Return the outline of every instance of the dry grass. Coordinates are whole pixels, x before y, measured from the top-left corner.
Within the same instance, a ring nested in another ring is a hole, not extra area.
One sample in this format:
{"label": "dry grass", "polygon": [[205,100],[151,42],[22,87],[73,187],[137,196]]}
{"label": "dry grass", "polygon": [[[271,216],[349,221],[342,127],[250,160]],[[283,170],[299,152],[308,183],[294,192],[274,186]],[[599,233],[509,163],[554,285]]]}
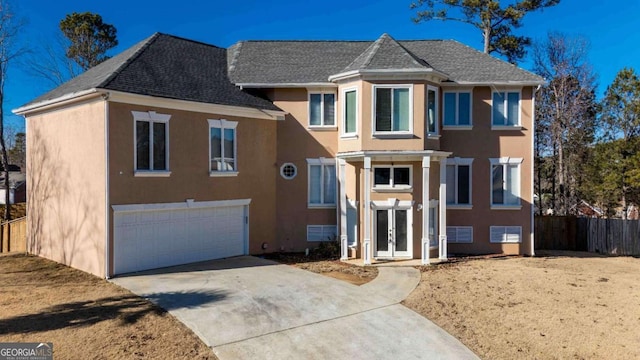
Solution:
{"label": "dry grass", "polygon": [[114,359],[118,358],[135,359],[216,359],[212,351],[187,328],[168,313],[150,303],[115,285],[91,275],[38,257],[20,255],[0,256],[0,342],[53,342],[55,359]]}
{"label": "dry grass", "polygon": [[[10,205],[10,213],[11,219],[17,219],[26,216],[26,203],[19,203],[15,204]],[[4,214],[5,208],[5,204],[0,204],[0,219]]]}
{"label": "dry grass", "polygon": [[378,269],[374,267],[364,267],[347,264],[335,259],[323,259],[322,257],[306,256],[301,253],[272,253],[265,256],[272,260],[297,267],[302,269],[349,282],[355,285],[362,285],[374,279],[378,274]]}
{"label": "dry grass", "polygon": [[543,257],[521,258],[483,259],[423,268],[421,283],[405,301],[405,305],[430,319],[460,340],[481,357],[487,359],[623,359],[640,358],[640,259],[625,257],[605,257],[584,253],[556,252]]}

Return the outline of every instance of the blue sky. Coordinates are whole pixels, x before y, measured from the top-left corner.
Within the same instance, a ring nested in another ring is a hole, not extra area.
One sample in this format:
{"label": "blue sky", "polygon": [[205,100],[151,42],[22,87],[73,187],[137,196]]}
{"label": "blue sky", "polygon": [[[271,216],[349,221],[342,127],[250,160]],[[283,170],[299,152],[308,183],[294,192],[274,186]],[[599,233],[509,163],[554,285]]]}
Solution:
{"label": "blue sky", "polygon": [[[246,0],[242,1],[194,0],[181,2],[161,0],[117,0],[103,1],[69,0],[58,1],[44,0],[13,0],[15,12],[27,21],[27,25],[21,34],[20,41],[26,48],[34,48],[53,39],[58,30],[58,23],[67,13],[89,11],[99,13],[105,21],[114,25],[118,31],[119,46],[109,52],[112,56],[156,32],[162,32],[201,41],[226,48],[239,40],[288,39],[374,40],[385,32],[397,39],[454,39],[478,49],[482,47],[481,34],[471,26],[455,22],[435,22],[415,24],[410,20],[413,14],[409,7],[411,0],[326,0],[322,2],[277,0],[273,1]],[[640,19],[640,0],[625,1],[625,6],[611,6],[600,0],[562,0],[559,5],[524,17],[524,26],[516,32],[537,39],[543,39],[549,31],[561,32],[571,36],[583,36],[590,41],[589,59],[597,75],[600,95],[612,81],[618,71],[624,67],[632,67],[640,72]],[[14,109],[50,89],[51,85],[45,81],[34,77],[21,69],[22,64],[14,62],[5,89],[5,110]],[[9,121],[16,127],[24,127],[20,117],[10,116]],[[531,66],[528,60],[519,65],[528,70]]]}

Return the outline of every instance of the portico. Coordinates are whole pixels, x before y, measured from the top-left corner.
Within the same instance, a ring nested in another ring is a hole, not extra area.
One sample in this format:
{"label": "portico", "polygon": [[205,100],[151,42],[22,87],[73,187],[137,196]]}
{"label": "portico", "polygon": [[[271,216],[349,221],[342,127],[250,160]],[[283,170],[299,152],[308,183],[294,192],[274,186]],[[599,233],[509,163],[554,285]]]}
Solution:
{"label": "portico", "polygon": [[437,256],[440,261],[447,260],[446,209],[446,164],[445,160],[451,153],[435,150],[423,150],[419,151],[362,151],[338,153],[337,158],[339,235],[341,243],[341,259],[360,258],[366,266],[377,260],[395,260],[420,259],[422,264],[429,264],[431,258]]}

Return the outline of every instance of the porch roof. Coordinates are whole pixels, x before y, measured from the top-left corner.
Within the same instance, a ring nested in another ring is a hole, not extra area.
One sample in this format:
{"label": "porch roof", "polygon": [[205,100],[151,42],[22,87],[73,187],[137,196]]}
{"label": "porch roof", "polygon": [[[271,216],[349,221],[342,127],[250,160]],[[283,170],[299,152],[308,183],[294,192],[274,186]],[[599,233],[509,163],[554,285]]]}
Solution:
{"label": "porch roof", "polygon": [[434,160],[439,161],[450,156],[453,153],[437,150],[363,150],[365,151],[343,152],[337,153],[336,157],[339,159],[343,159],[347,161],[364,161],[365,156],[377,161],[422,161],[423,158],[427,156],[434,158]]}

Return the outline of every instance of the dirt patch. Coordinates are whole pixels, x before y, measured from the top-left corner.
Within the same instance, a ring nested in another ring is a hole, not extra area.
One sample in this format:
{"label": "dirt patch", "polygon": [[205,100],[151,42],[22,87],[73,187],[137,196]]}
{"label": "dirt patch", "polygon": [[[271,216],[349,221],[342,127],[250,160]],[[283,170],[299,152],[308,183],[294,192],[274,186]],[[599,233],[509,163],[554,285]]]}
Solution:
{"label": "dirt patch", "polygon": [[404,301],[405,305],[430,319],[460,340],[483,359],[560,359],[564,358],[585,359],[599,358],[614,359],[640,358],[640,285],[640,259],[625,257],[604,257],[585,253],[555,252],[534,258],[501,258],[472,260],[421,268],[422,280],[414,292]]}
{"label": "dirt patch", "polygon": [[306,257],[304,253],[277,253],[265,255],[266,258],[313,272],[345,281],[355,285],[362,285],[374,279],[378,274],[378,269],[370,266],[364,267],[348,264],[336,259],[325,259],[321,257],[311,255]]}
{"label": "dirt patch", "polygon": [[100,359],[125,358],[130,359],[155,358],[188,359],[217,359],[212,351],[187,328],[172,316],[149,302],[115,285],[91,275],[39,257],[20,255],[0,256],[0,342],[53,342],[55,359],[91,358]]}

